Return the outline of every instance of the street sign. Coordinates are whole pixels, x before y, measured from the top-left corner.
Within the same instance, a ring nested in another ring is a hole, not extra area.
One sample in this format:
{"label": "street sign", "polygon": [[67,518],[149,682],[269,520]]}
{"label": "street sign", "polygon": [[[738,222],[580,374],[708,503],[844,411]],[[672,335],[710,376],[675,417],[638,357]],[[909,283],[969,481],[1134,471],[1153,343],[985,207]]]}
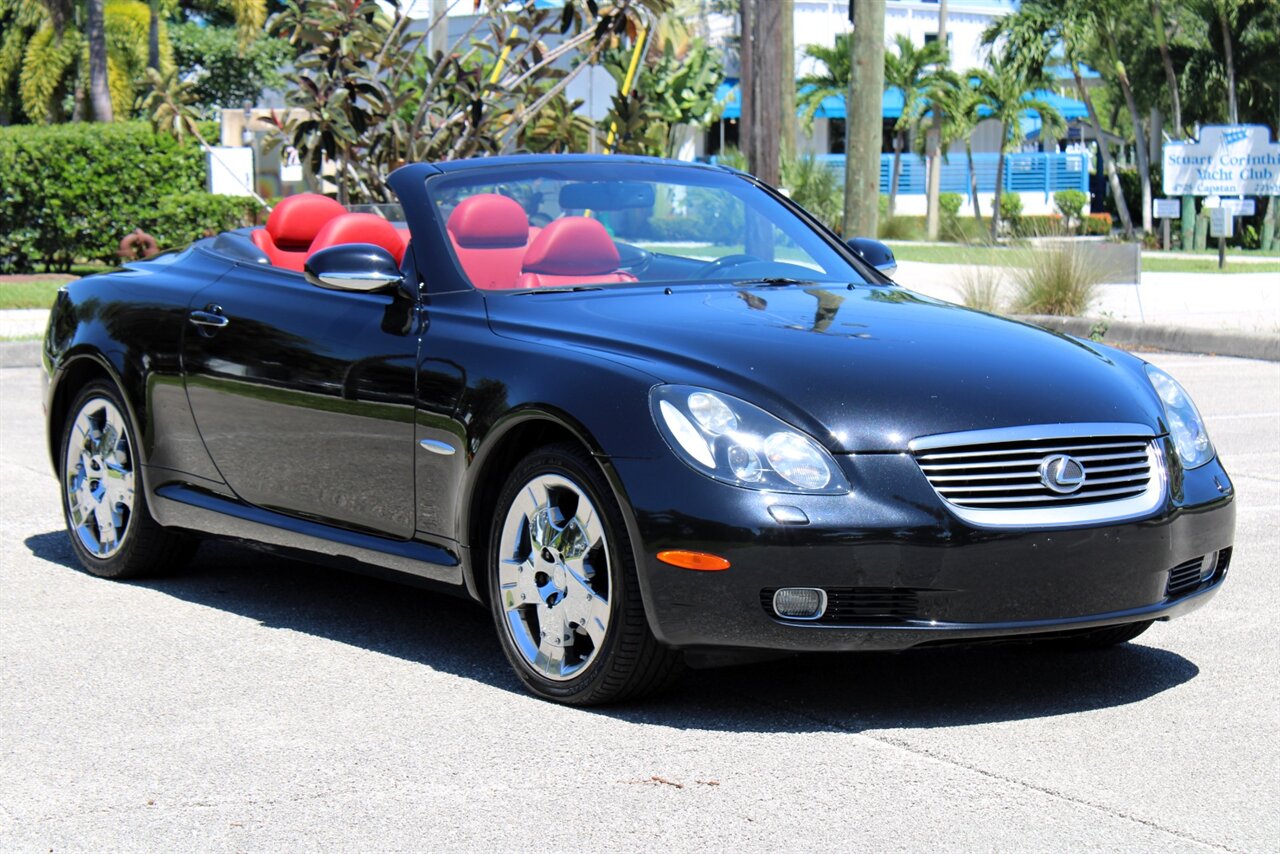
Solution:
{"label": "street sign", "polygon": [[1158,219],[1165,218],[1177,218],[1181,216],[1181,199],[1153,199],[1153,216]]}
{"label": "street sign", "polygon": [[1169,142],[1163,146],[1163,191],[1166,196],[1196,195],[1249,196],[1280,196],[1280,143],[1271,142],[1270,128],[1260,125],[1203,126],[1199,139],[1193,142]]}
{"label": "street sign", "polygon": [[1254,216],[1256,208],[1254,199],[1223,199],[1220,203],[1220,206],[1232,212],[1234,216]]}
{"label": "street sign", "polygon": [[1210,210],[1210,236],[1217,238],[1228,238],[1233,236],[1234,217],[1229,207],[1221,206]]}

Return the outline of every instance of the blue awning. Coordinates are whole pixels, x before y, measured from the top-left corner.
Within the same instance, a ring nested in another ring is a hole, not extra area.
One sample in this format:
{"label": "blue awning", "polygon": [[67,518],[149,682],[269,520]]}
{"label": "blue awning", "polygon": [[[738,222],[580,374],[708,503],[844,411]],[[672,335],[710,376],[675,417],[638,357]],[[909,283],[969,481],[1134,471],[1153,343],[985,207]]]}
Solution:
{"label": "blue awning", "polygon": [[[728,78],[717,87],[715,98],[717,103],[724,106],[720,117],[724,120],[737,120],[741,118],[741,94],[738,79]],[[1050,104],[1068,121],[1087,118],[1087,109],[1083,102],[1063,96],[1048,90],[1039,90],[1029,96]],[[904,95],[898,87],[889,87],[884,94],[882,102],[882,118],[895,120],[901,117],[904,106]],[[845,119],[847,114],[844,96],[829,95],[823,99],[814,117],[825,119]],[[1029,136],[1038,134],[1041,122],[1035,110],[1028,110],[1023,117],[1023,125]],[[803,113],[803,108],[798,108],[798,113]]]}
{"label": "blue awning", "polygon": [[[715,96],[716,102],[724,106],[720,117],[725,120],[736,120],[741,118],[741,95],[739,81],[734,78],[728,78],[717,87]],[[845,119],[847,114],[844,96],[828,95],[823,99],[819,108],[815,113],[815,118],[826,119]],[[896,120],[901,116],[904,103],[902,92],[896,87],[890,87],[885,92],[882,104],[882,117]],[[797,107],[798,114],[803,114],[803,108]]]}

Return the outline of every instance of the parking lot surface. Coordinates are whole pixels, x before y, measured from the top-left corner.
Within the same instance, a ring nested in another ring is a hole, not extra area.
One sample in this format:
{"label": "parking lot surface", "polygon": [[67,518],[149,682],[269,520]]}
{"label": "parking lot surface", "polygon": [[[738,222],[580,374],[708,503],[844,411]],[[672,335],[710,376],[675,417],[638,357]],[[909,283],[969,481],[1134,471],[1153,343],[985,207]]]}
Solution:
{"label": "parking lot surface", "polygon": [[1230,578],[1214,602],[1182,620],[1158,624],[1134,643],[1100,653],[1046,653],[1015,647],[795,659],[691,674],[676,692],[642,705],[576,711],[525,696],[503,658],[487,613],[461,600],[286,560],[227,544],[205,544],[187,572],[140,584],[103,582],[78,570],[66,539],[44,442],[37,369],[0,369],[0,503],[7,521],[0,542],[0,850],[292,850],[761,850],[841,849],[1262,851],[1280,849],[1280,653],[1275,616],[1280,589],[1280,364],[1184,355],[1154,355],[1196,398],[1238,490],[1238,530]]}

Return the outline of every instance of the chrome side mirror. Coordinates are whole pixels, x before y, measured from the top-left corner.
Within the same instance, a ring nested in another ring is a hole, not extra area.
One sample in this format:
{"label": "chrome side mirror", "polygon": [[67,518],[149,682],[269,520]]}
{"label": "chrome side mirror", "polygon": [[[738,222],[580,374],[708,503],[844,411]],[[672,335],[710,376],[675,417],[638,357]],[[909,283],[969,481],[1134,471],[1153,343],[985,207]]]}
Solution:
{"label": "chrome side mirror", "polygon": [[882,242],[870,238],[854,237],[849,239],[845,242],[854,253],[885,275],[891,277],[896,272],[897,266],[896,259],[891,249]]}
{"label": "chrome side mirror", "polygon": [[387,250],[377,245],[364,243],[336,245],[317,251],[305,260],[304,276],[311,284],[329,289],[363,292],[379,291],[402,283],[403,279],[399,266]]}

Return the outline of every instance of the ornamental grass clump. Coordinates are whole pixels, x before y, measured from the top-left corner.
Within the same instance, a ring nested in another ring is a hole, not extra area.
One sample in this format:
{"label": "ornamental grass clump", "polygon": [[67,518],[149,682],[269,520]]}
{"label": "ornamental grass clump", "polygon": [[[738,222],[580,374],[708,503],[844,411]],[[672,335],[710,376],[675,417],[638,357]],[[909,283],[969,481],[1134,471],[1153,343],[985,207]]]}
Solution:
{"label": "ornamental grass clump", "polygon": [[1001,292],[1005,273],[999,268],[983,265],[975,265],[962,269],[958,275],[959,283],[957,288],[963,305],[970,308],[989,313],[1000,313],[1003,302]]}
{"label": "ornamental grass clump", "polygon": [[1027,250],[1025,264],[1012,269],[1012,277],[1016,289],[1012,306],[1015,313],[1072,316],[1082,316],[1098,295],[1098,285],[1105,279],[1105,271],[1087,244],[1063,241],[1043,244]]}

